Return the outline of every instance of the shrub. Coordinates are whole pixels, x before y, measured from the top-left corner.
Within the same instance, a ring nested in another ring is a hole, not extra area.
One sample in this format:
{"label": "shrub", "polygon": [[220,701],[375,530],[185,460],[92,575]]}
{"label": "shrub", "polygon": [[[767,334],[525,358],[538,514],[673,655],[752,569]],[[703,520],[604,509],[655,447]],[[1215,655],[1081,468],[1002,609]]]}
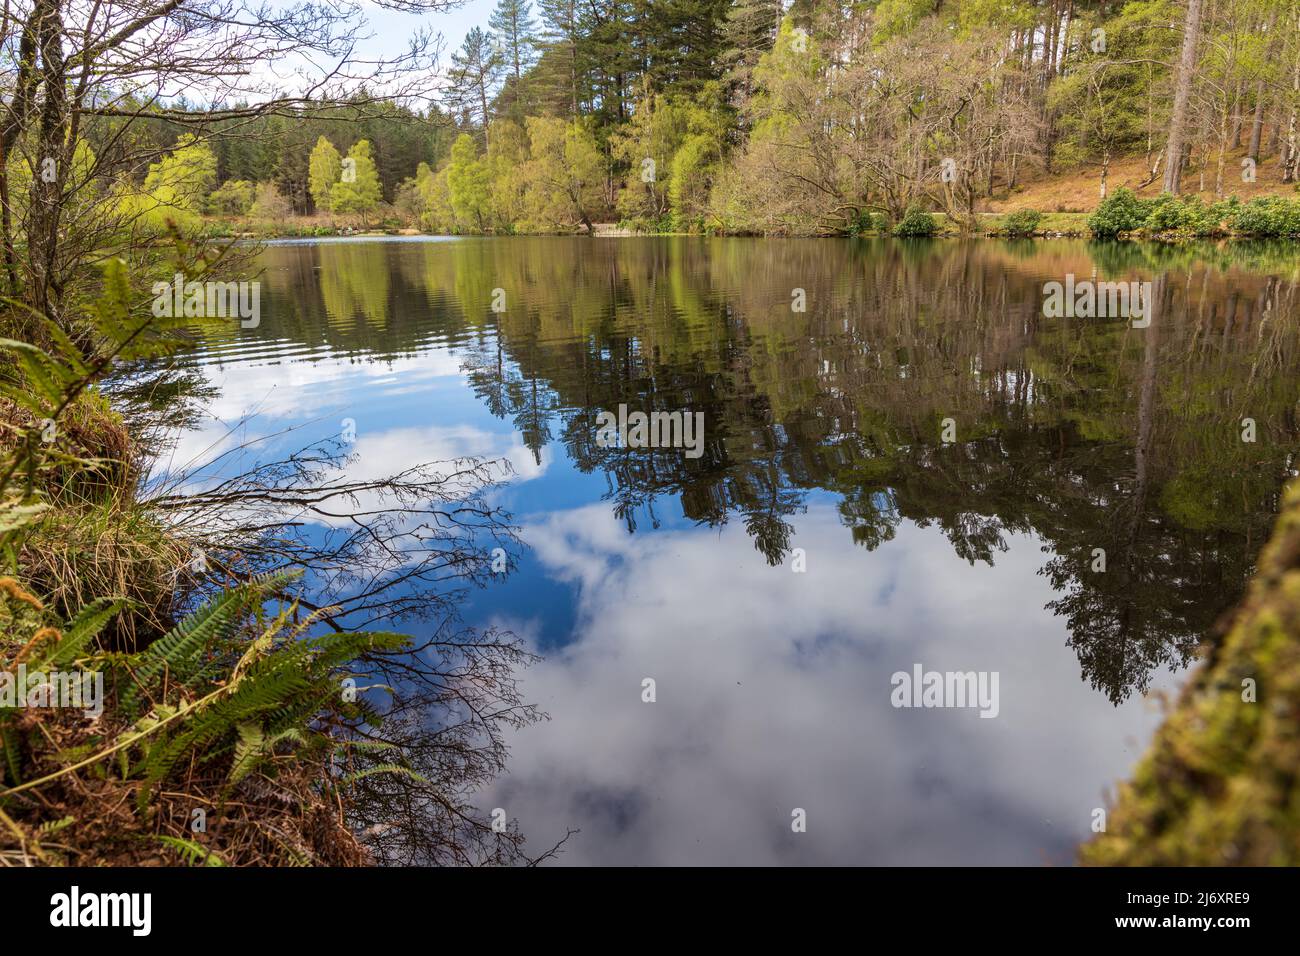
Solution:
{"label": "shrub", "polygon": [[1225,224],[1237,200],[1219,202],[1207,207],[1195,196],[1184,198],[1164,194],[1152,201],[1143,230],[1151,234],[1174,233],[1196,236],[1208,236],[1224,234]]}
{"label": "shrub", "polygon": [[251,205],[251,213],[254,217],[272,220],[281,220],[289,218],[293,212],[291,203],[278,190],[273,182],[259,182],[256,187],[256,199]]}
{"label": "shrub", "polygon": [[1113,238],[1122,234],[1135,231],[1143,227],[1152,203],[1140,199],[1129,190],[1121,188],[1102,201],[1088,221],[1089,228],[1097,238]]}
{"label": "shrub", "polygon": [[1179,198],[1170,194],[1162,194],[1153,201],[1143,227],[1150,232],[1157,233],[1175,231],[1182,227],[1184,220],[1184,204]]}
{"label": "shrub", "polygon": [[1237,206],[1230,221],[1233,231],[1239,235],[1260,238],[1286,237],[1300,235],[1300,203],[1280,197],[1262,197]]}
{"label": "shrub", "polygon": [[851,236],[861,236],[876,233],[883,233],[888,231],[888,223],[884,216],[865,210],[859,210],[849,223],[847,229],[847,234]]}
{"label": "shrub", "polygon": [[1033,209],[1023,209],[1006,216],[1002,221],[1000,230],[1004,235],[1021,237],[1033,235],[1037,230],[1043,218],[1043,213]]}
{"label": "shrub", "polygon": [[247,214],[255,199],[255,185],[251,182],[243,180],[228,180],[208,198],[211,211],[218,215],[240,216]]}
{"label": "shrub", "polygon": [[913,206],[908,208],[904,217],[893,229],[893,236],[901,238],[921,238],[934,236],[938,230],[938,225],[933,215],[925,211],[918,206]]}
{"label": "shrub", "polygon": [[1196,233],[1199,235],[1223,235],[1230,231],[1232,221],[1241,205],[1240,201],[1235,195],[1225,200],[1219,201],[1208,207],[1202,224],[1203,228]]}

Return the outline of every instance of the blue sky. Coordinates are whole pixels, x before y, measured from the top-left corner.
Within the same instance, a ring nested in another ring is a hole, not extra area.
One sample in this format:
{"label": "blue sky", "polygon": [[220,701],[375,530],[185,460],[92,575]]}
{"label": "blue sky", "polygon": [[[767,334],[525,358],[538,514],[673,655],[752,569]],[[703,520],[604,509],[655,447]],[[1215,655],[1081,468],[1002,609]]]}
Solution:
{"label": "blue sky", "polygon": [[363,50],[364,55],[382,54],[390,56],[400,54],[404,49],[408,38],[416,27],[426,26],[444,35],[446,55],[440,64],[440,68],[445,68],[450,51],[459,47],[466,33],[475,25],[487,28],[487,22],[497,0],[470,0],[447,12],[411,14],[382,9],[369,0],[365,0],[364,7],[374,37]]}

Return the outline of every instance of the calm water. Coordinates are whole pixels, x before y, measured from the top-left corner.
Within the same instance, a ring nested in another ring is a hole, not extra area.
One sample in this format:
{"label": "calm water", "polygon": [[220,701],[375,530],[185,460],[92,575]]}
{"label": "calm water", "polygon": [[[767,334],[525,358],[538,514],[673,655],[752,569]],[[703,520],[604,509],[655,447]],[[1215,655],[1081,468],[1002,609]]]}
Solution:
{"label": "calm water", "polygon": [[[462,454],[508,458],[515,474],[496,499],[513,513],[527,547],[514,574],[471,598],[468,622],[512,628],[546,658],[524,675],[523,692],[552,718],[513,736],[509,771],[480,801],[517,819],[537,852],[575,828],[561,863],[1065,863],[1109,788],[1133,766],[1160,717],[1151,692],[1176,690],[1217,620],[1239,595],[1296,459],[1300,311],[1294,248],[1175,249],[1074,243],[557,239],[287,242],[265,250],[261,327],[209,335],[194,361],[221,391],[205,424],[182,438],[179,460],[222,446],[225,425],[254,412],[239,434],[270,435],[291,427],[298,445],[356,423],[356,474],[376,475]],[[1141,330],[1122,319],[1044,318],[1043,284],[1067,276],[1156,280],[1154,322]],[[890,705],[891,675],[919,663],[929,670],[998,672],[999,715],[983,720],[974,709],[898,709]],[[600,448],[596,414],[618,409],[703,412],[706,438],[699,458],[675,449]],[[791,832],[792,809],[806,810],[807,833]],[[642,702],[643,679],[654,678],[657,701]],[[804,289],[806,312],[791,311],[793,290]],[[1242,418],[1253,419],[1256,441],[1243,441]],[[494,289],[504,290],[505,312],[492,311]],[[941,441],[946,418],[957,441]]]}

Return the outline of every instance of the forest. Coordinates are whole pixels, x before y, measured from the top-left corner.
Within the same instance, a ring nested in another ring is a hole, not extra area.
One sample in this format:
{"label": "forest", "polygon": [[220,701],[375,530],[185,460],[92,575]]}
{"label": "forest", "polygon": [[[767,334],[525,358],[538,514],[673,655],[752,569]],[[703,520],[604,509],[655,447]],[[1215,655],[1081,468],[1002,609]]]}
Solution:
{"label": "forest", "polygon": [[[590,232],[600,222],[638,231],[848,236],[897,229],[910,211],[939,213],[958,230],[973,231],[992,202],[1032,216],[1019,230],[1033,233],[1044,213],[1088,212],[1124,185],[1151,200],[1160,193],[1199,196],[1204,204],[1166,209],[1146,231],[1288,235],[1300,232],[1300,216],[1276,197],[1293,197],[1300,161],[1300,6],[1293,0],[998,0],[873,0],[848,4],[771,0],[599,0],[500,0],[488,23],[472,29],[443,65],[437,92],[426,99],[313,103],[303,109],[230,121],[240,131],[188,150],[184,115],[146,126],[163,158],[126,191],[160,197],[165,212],[282,221],[294,216],[368,224],[381,222],[444,233]],[[1026,208],[1025,186],[1065,175],[1088,186],[1050,207]],[[1258,199],[1246,217],[1222,202]],[[933,228],[922,219],[899,234],[924,234]]]}

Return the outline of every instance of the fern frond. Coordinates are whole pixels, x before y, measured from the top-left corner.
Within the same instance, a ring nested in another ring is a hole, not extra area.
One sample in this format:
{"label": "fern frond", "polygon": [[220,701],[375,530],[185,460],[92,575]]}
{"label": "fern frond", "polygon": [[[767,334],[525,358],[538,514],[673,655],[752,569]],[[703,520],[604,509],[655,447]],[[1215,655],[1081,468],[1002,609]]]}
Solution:
{"label": "fern frond", "polygon": [[58,666],[66,665],[77,659],[83,649],[128,602],[106,598],[98,599],[83,607],[66,629],[61,640],[55,645],[53,652],[48,658],[48,663]]}
{"label": "fern frond", "polygon": [[218,596],[182,621],[166,635],[156,641],[140,654],[134,674],[134,683],[123,695],[124,705],[133,710],[141,692],[151,691],[154,680],[166,669],[172,671],[178,680],[185,682],[197,668],[196,659],[201,652],[216,642],[230,637],[244,621],[245,614],[275,591],[282,588],[297,576],[294,572],[280,572],[260,576]]}
{"label": "fern frond", "polygon": [[37,829],[37,834],[42,837],[48,836],[58,832],[75,822],[76,818],[72,816],[66,816],[59,819],[43,822]]}
{"label": "fern frond", "polygon": [[228,779],[231,784],[237,782],[253,770],[257,763],[266,752],[266,739],[261,727],[252,723],[245,722],[236,726],[239,739],[235,747],[235,753]]}
{"label": "fern frond", "polygon": [[369,776],[386,773],[391,773],[407,777],[421,783],[429,783],[428,778],[408,767],[391,763],[386,763],[373,766],[344,776],[341,781],[346,784],[354,783]]}
{"label": "fern frond", "polygon": [[201,865],[212,867],[224,867],[228,865],[217,854],[192,840],[165,835],[158,835],[155,839],[177,852],[185,863],[192,866]]}
{"label": "fern frond", "polygon": [[43,502],[38,501],[21,504],[11,502],[0,505],[0,535],[32,525],[49,509],[49,505]]}

